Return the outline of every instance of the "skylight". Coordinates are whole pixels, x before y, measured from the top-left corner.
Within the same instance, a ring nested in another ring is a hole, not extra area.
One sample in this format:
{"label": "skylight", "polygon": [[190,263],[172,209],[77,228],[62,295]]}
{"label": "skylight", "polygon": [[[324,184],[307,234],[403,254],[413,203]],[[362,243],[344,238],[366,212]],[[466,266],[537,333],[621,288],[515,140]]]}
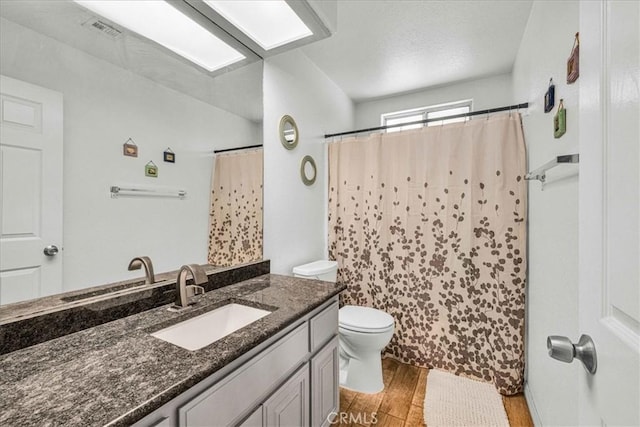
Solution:
{"label": "skylight", "polygon": [[269,50],[303,38],[314,34],[284,0],[238,0],[234,1],[222,0],[204,0],[206,4],[247,35],[264,49]]}
{"label": "skylight", "polygon": [[93,0],[73,0],[95,13],[143,36],[150,39],[209,71],[214,71],[244,59],[246,57],[222,41],[200,25],[166,2],[159,0],[139,0],[117,1]]}

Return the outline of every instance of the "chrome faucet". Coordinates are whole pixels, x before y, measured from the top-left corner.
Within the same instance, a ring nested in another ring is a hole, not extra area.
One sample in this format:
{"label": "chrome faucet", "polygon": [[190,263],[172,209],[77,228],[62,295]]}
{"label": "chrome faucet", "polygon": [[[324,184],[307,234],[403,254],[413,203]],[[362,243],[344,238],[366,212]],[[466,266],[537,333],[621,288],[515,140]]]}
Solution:
{"label": "chrome faucet", "polygon": [[128,269],[129,271],[138,270],[143,266],[144,266],[146,278],[145,281],[146,284],[155,284],[155,279],[154,272],[152,262],[150,258],[146,256],[137,257],[132,259],[129,264]]}
{"label": "chrome faucet", "polygon": [[[183,265],[180,269],[177,277],[176,286],[176,298],[172,309],[182,309],[187,308],[190,304],[190,298],[196,295],[204,294],[205,290],[201,285],[207,283],[208,278],[202,267],[196,264],[191,264],[189,265]],[[194,285],[186,286],[187,276],[190,272],[192,277],[193,277]]]}

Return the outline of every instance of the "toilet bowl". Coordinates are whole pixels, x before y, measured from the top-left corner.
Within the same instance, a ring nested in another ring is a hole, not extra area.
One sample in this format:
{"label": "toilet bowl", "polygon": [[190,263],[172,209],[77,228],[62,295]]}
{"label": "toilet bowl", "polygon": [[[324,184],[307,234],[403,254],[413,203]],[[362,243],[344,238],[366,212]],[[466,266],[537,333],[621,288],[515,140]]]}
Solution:
{"label": "toilet bowl", "polygon": [[340,373],[340,385],[346,388],[363,393],[377,393],[383,390],[384,386],[382,374],[381,355],[382,351],[390,341],[394,332],[394,318],[383,311],[372,308],[348,305],[339,309]]}
{"label": "toilet bowl", "polygon": [[[394,332],[394,319],[386,312],[372,308],[348,305],[339,309],[339,346],[340,368],[340,385],[358,392],[367,393],[376,393],[382,391],[384,386],[382,375],[381,352],[391,340]],[[337,261],[320,260],[292,268],[294,276],[304,278],[335,282],[337,275]]]}

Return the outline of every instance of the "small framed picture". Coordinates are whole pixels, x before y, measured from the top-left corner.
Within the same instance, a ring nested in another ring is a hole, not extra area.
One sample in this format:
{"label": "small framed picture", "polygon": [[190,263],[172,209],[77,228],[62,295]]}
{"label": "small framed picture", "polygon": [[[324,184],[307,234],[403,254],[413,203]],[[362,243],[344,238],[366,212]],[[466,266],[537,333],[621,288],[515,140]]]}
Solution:
{"label": "small framed picture", "polygon": [[157,177],[158,175],[158,168],[153,162],[152,160],[145,165],[145,176],[152,177]]}
{"label": "small framed picture", "polygon": [[553,84],[553,80],[551,79],[549,83],[549,86],[544,98],[544,112],[547,113],[553,110],[555,102],[555,85]]}
{"label": "small framed picture", "polygon": [[578,79],[579,75],[579,33],[576,33],[575,38],[574,45],[570,56],[567,62],[567,83],[570,84],[574,82]]}
{"label": "small framed picture", "polygon": [[163,158],[165,162],[171,163],[175,163],[175,153],[169,148],[163,152]]}
{"label": "small framed picture", "polygon": [[126,156],[134,157],[138,157],[138,147],[135,143],[130,137],[123,145],[123,155]]}
{"label": "small framed picture", "polygon": [[557,113],[554,117],[554,138],[559,138],[566,133],[566,110],[563,104],[563,100],[561,99],[559,104]]}

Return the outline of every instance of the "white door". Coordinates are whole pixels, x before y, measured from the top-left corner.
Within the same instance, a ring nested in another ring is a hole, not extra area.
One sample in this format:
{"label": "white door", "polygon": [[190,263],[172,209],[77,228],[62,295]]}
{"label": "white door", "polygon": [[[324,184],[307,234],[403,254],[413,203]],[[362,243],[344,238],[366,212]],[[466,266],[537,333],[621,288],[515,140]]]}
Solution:
{"label": "white door", "polygon": [[60,253],[54,255],[55,249],[49,248],[49,257],[43,251],[50,245],[62,250],[62,241],[63,125],[62,94],[0,75],[0,305],[62,292],[62,257]]}
{"label": "white door", "polygon": [[580,3],[580,77],[576,84],[580,84],[580,182],[579,186],[580,216],[580,333],[591,335],[595,344],[598,360],[597,372],[592,376],[584,372],[580,381],[579,397],[580,425],[640,425],[640,128],[640,1],[586,1]]}

